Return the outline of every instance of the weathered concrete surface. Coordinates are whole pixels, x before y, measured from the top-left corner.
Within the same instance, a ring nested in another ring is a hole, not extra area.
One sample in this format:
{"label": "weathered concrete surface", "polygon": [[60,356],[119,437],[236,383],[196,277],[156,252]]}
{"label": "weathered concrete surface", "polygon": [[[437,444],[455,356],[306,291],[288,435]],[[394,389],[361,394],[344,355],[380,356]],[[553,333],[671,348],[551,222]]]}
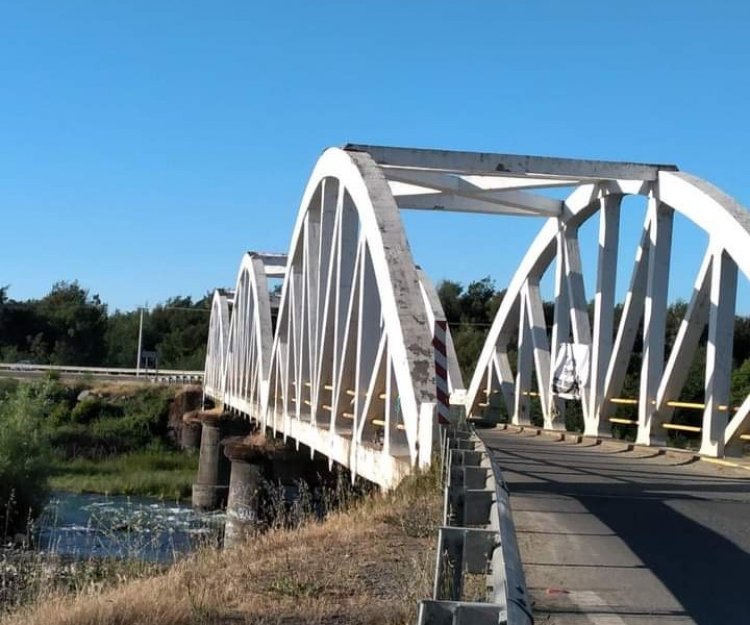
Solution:
{"label": "weathered concrete surface", "polygon": [[623,443],[587,440],[580,443],[557,441],[550,437],[494,429],[479,432],[500,465],[511,492],[511,504],[528,585],[537,624],[647,625],[658,624],[738,625],[750,622],[750,593],[747,587],[747,573],[750,569],[750,472],[696,461],[691,455],[676,453],[659,454],[656,449],[636,448],[630,451]]}
{"label": "weathered concrete surface", "polygon": [[230,467],[230,462],[222,452],[221,447],[222,438],[228,434],[230,416],[217,410],[201,412],[196,416],[202,424],[199,463],[197,478],[192,490],[192,505],[198,509],[211,510],[222,507],[226,502],[229,487]]}
{"label": "weathered concrete surface", "polygon": [[268,452],[241,439],[236,441],[227,442],[224,449],[226,457],[231,461],[231,469],[227,505],[224,540],[224,548],[231,548],[242,544],[259,523],[258,499],[264,465],[268,464]]}
{"label": "weathered concrete surface", "polygon": [[185,450],[196,450],[200,449],[201,436],[202,428],[202,424],[198,417],[199,411],[195,410],[184,413],[182,419],[183,423],[181,428],[179,437],[180,447]]}

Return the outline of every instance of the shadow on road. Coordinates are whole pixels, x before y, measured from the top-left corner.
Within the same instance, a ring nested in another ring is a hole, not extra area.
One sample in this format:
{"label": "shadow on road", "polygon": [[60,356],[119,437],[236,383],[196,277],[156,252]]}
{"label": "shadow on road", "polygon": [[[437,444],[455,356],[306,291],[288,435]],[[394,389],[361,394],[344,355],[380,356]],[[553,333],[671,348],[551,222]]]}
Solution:
{"label": "shadow on road", "polygon": [[[750,563],[750,481],[711,473],[713,468],[681,466],[683,459],[658,463],[647,458],[629,458],[589,448],[581,449],[566,444],[514,435],[487,436],[486,440],[502,467],[512,495],[547,494],[572,498],[610,529],[668,589],[698,625],[740,625],[750,622],[750,592],[747,579]],[[632,605],[631,609],[638,610],[644,606]]]}

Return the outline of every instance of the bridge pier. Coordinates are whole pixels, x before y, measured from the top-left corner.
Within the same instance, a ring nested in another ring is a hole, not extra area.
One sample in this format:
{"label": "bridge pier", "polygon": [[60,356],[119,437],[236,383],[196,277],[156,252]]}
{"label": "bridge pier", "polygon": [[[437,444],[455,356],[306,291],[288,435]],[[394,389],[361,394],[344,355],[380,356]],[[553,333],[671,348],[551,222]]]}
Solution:
{"label": "bridge pier", "polygon": [[183,423],[180,432],[180,447],[184,450],[196,450],[200,449],[201,439],[202,424],[198,416],[200,411],[194,410],[185,413],[182,418]]}
{"label": "bridge pier", "polygon": [[227,433],[229,417],[225,412],[199,412],[196,418],[201,422],[201,436],[198,474],[192,490],[192,505],[197,508],[207,510],[213,510],[221,507],[226,503],[229,486],[230,468],[229,460],[221,452],[221,440]]}
{"label": "bridge pier", "polygon": [[265,466],[268,460],[268,452],[256,444],[251,440],[241,439],[226,442],[224,446],[224,453],[231,463],[231,470],[227,506],[224,539],[224,548],[232,548],[242,543],[258,524],[258,497]]}

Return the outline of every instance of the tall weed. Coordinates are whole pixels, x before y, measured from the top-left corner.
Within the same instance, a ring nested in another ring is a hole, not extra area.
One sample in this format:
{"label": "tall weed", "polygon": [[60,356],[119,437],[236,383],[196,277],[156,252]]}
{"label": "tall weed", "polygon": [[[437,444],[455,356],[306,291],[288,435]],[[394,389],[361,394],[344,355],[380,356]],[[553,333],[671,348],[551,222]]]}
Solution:
{"label": "tall weed", "polygon": [[29,387],[22,385],[13,393],[0,402],[0,537],[5,542],[19,532],[23,532],[28,519],[37,516],[47,499],[47,479],[49,468],[49,447],[41,425],[47,399],[44,393],[33,394]]}

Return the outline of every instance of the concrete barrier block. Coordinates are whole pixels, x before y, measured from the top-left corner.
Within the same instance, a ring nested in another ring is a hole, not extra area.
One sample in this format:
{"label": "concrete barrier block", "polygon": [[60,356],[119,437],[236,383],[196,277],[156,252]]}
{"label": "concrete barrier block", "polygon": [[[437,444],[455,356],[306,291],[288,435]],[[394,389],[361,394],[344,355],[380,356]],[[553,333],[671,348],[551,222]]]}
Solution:
{"label": "concrete barrier block", "polygon": [[419,625],[501,625],[507,622],[506,613],[500,606],[484,603],[427,600],[420,602],[418,620]]}

